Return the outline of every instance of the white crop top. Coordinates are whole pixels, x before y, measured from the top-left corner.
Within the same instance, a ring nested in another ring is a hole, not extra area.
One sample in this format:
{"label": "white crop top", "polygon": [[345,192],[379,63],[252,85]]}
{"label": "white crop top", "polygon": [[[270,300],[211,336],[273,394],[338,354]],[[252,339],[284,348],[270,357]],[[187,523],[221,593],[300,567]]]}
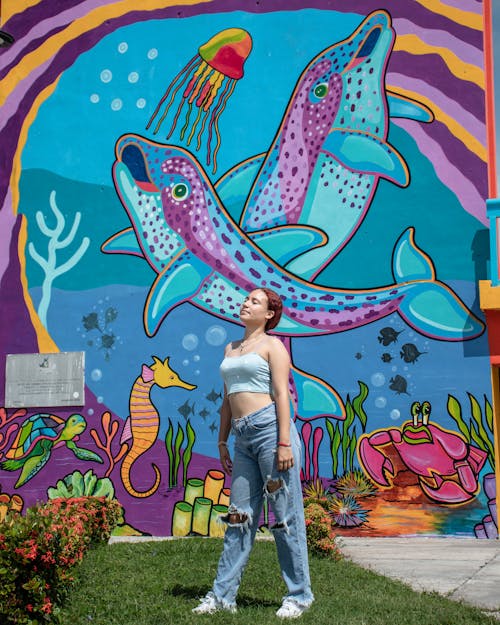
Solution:
{"label": "white crop top", "polygon": [[228,395],[233,393],[244,392],[267,393],[272,394],[272,388],[271,373],[268,361],[254,351],[240,356],[232,357],[225,357],[220,366],[220,372],[225,383]]}

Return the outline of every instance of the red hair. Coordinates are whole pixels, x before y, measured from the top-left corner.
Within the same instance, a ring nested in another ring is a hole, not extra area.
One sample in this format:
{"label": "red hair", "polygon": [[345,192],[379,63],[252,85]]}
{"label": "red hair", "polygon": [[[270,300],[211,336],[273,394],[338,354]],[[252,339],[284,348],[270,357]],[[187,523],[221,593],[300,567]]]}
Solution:
{"label": "red hair", "polygon": [[267,320],[265,327],[265,331],[271,330],[277,326],[281,318],[283,305],[280,296],[274,291],[270,289],[266,288],[258,288],[266,295],[268,302],[267,308],[274,313],[273,317]]}

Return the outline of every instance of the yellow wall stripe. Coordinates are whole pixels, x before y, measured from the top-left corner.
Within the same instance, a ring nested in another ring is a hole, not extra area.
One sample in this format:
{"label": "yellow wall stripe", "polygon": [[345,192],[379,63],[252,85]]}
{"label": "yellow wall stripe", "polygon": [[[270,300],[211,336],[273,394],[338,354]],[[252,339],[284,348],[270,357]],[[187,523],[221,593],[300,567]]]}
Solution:
{"label": "yellow wall stripe", "polygon": [[433,101],[419,93],[399,87],[387,86],[387,89],[391,92],[425,104],[433,113],[436,120],[447,126],[452,134],[457,138],[473,153],[483,161],[487,163],[487,149],[477,138],[472,135],[460,124],[452,117],[444,112],[441,108],[437,107]]}
{"label": "yellow wall stripe", "polygon": [[457,23],[479,31],[483,31],[483,16],[456,8],[457,7],[452,7],[438,0],[414,0],[431,12],[437,14],[441,15]]}
{"label": "yellow wall stripe", "polygon": [[446,64],[451,73],[460,79],[474,83],[484,90],[485,86],[484,70],[474,65],[464,62],[448,49],[443,47],[429,45],[413,34],[406,35],[398,35],[395,42],[394,51],[404,51],[415,55],[434,54],[439,55]]}

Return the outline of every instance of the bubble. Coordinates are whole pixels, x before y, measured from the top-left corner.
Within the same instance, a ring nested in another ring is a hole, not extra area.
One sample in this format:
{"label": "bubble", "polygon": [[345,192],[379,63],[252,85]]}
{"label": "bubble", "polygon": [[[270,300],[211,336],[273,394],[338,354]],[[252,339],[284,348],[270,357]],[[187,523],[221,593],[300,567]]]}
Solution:
{"label": "bubble", "polygon": [[394,409],[390,411],[390,415],[389,415],[392,420],[396,420],[400,418],[400,412],[398,409]]}
{"label": "bubble", "polygon": [[94,93],[90,95],[90,102],[94,104],[98,103],[100,100],[100,98],[98,94]]}
{"label": "bubble", "polygon": [[194,371],[195,375],[198,375],[196,376],[200,375],[200,370],[198,369]]}
{"label": "bubble", "polygon": [[200,361],[200,356],[197,354],[193,356],[193,361],[198,362]]}
{"label": "bubble", "polygon": [[139,76],[138,72],[137,72],[133,71],[135,72],[130,72],[128,76],[128,81],[131,83],[135,83],[139,80]]}
{"label": "bubble", "polygon": [[185,367],[189,365],[190,361],[188,359],[184,359],[182,362],[183,366],[185,366]]}
{"label": "bubble", "polygon": [[123,105],[123,103],[121,99],[119,98],[115,98],[111,103],[111,109],[115,111],[117,111],[121,109]]}
{"label": "bubble", "polygon": [[91,373],[91,379],[94,381],[100,381],[102,378],[102,371],[99,369],[93,369]]}
{"label": "bubble", "polygon": [[199,341],[197,336],[196,335],[191,333],[184,336],[182,340],[182,345],[186,350],[191,351],[195,349],[198,345]]}
{"label": "bubble", "polygon": [[128,44],[125,42],[121,42],[118,46],[118,51],[122,54],[128,51]]}
{"label": "bubble", "polygon": [[221,326],[217,325],[213,325],[208,328],[205,335],[205,339],[208,344],[214,346],[219,346],[223,344],[226,340],[227,336],[225,329]]}
{"label": "bubble", "polygon": [[373,386],[378,387],[382,386],[385,382],[385,375],[379,372],[378,373],[374,373],[371,377],[371,382]]}
{"label": "bubble", "polygon": [[112,79],[112,74],[111,70],[107,69],[103,70],[102,69],[100,76],[101,81],[105,83],[109,83]]}
{"label": "bubble", "polygon": [[139,98],[136,103],[137,108],[141,109],[145,108],[146,104],[146,100],[143,98]]}
{"label": "bubble", "polygon": [[104,400],[103,396],[98,396],[97,398],[97,402],[100,404],[102,404]]}
{"label": "bubble", "polygon": [[147,54],[147,57],[152,60],[158,57],[158,50],[155,48],[153,48],[149,50]]}
{"label": "bubble", "polygon": [[375,406],[378,408],[384,408],[387,404],[387,400],[385,397],[381,396],[380,396],[375,399]]}
{"label": "bubble", "polygon": [[94,414],[94,410],[91,408],[90,407],[87,411],[87,413],[90,417],[91,416]]}

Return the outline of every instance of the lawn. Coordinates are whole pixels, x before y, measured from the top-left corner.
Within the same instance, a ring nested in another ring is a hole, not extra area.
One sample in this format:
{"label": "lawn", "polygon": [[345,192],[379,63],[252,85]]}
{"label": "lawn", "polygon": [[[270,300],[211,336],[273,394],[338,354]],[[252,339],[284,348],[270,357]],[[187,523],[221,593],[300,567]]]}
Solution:
{"label": "lawn", "polygon": [[[77,571],[75,585],[63,608],[61,622],[65,625],[175,625],[210,623],[232,625],[257,625],[282,622],[274,616],[286,591],[279,572],[274,543],[258,540],[252,553],[239,593],[237,614],[221,613],[199,617],[191,614],[191,608],[197,605],[197,599],[210,589],[222,544],[220,539],[190,538],[182,540],[104,545],[91,550]],[[311,561],[311,575],[316,601],[297,623],[321,625],[490,625],[499,623],[475,608],[446,599],[436,593],[417,593],[400,583],[366,570],[348,561],[337,562],[315,557]]]}

